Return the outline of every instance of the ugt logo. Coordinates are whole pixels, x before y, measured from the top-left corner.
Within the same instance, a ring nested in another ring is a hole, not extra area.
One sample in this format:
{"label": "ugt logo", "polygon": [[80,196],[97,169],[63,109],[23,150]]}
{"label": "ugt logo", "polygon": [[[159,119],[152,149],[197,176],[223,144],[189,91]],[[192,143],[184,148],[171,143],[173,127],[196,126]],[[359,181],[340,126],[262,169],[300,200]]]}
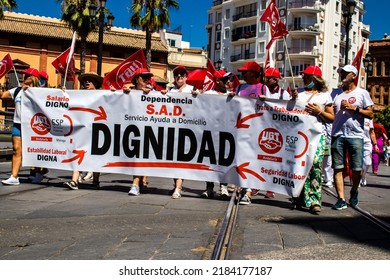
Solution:
{"label": "ugt logo", "polygon": [[42,113],[37,113],[31,118],[30,125],[32,129],[36,134],[40,135],[44,135],[50,132],[51,128],[50,120]]}
{"label": "ugt logo", "polygon": [[280,132],[277,130],[273,128],[267,128],[260,133],[258,139],[258,143],[261,150],[268,154],[274,154],[280,151],[283,145],[283,138]]}

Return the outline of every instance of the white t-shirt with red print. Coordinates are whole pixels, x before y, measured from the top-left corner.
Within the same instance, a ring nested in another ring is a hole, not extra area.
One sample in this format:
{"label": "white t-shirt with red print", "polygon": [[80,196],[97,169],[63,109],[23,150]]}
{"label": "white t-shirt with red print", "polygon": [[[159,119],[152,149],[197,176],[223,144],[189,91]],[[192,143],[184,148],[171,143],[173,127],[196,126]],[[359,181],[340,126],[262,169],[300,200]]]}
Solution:
{"label": "white t-shirt with red print", "polygon": [[334,102],[335,118],[332,127],[332,136],[337,137],[339,136],[349,138],[364,138],[364,121],[365,119],[362,115],[350,110],[342,109],[341,108],[342,101],[347,101],[351,105],[363,109],[373,105],[373,102],[368,92],[362,88],[356,87],[354,90],[348,93],[343,92],[334,98]]}

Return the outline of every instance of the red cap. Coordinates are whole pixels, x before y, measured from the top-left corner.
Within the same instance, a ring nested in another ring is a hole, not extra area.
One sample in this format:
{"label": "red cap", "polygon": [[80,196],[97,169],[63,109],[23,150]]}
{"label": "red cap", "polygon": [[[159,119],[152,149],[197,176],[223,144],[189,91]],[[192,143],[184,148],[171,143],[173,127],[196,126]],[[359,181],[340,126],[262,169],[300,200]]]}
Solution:
{"label": "red cap", "polygon": [[49,76],[48,75],[45,71],[40,71],[40,78],[47,80],[48,80]]}
{"label": "red cap", "polygon": [[34,76],[38,78],[39,80],[40,76],[40,72],[37,69],[33,68],[28,68],[27,70],[21,71],[22,73]]}
{"label": "red cap", "polygon": [[322,77],[322,73],[321,69],[318,66],[310,65],[302,72],[305,74],[310,75],[314,75]]}
{"label": "red cap", "polygon": [[135,76],[142,75],[150,75],[152,78],[153,74],[149,71],[147,70],[149,69],[143,68],[138,68],[135,72],[134,76],[135,74]]}
{"label": "red cap", "polygon": [[259,73],[260,73],[261,69],[261,67],[258,63],[254,62],[249,62],[245,63],[243,67],[236,70],[241,71],[253,71]]}
{"label": "red cap", "polygon": [[215,71],[213,75],[214,78],[220,78],[218,79],[225,77],[227,77],[231,75],[231,72],[227,72],[221,69],[222,70]]}
{"label": "red cap", "polygon": [[175,73],[179,71],[183,71],[186,72],[187,76],[188,75],[188,71],[187,70],[184,66],[180,65],[178,66],[175,68],[174,67],[173,73]]}
{"label": "red cap", "polygon": [[269,67],[265,72],[265,77],[272,77],[281,78],[281,74],[277,68]]}

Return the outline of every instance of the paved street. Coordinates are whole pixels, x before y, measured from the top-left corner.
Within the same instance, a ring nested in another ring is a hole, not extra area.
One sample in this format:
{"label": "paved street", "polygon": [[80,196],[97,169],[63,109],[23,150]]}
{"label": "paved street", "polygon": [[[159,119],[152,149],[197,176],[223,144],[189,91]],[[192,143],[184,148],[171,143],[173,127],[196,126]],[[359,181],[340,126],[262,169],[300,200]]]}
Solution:
{"label": "paved street", "polygon": [[[20,174],[22,184],[18,186],[8,186],[0,185],[0,259],[27,260],[37,259],[66,260],[90,259],[95,260],[108,259],[195,260],[208,259],[229,202],[221,200],[218,195],[212,200],[200,199],[205,183],[187,180],[184,183],[185,191],[181,199],[173,200],[168,193],[173,188],[173,179],[149,177],[149,188],[143,191],[139,197],[127,196],[131,180],[130,176],[114,174],[101,174],[101,189],[97,190],[88,185],[83,185],[78,191],[72,191],[62,186],[62,182],[69,179],[71,174],[67,171],[50,170],[42,185],[27,184],[28,168],[23,168]],[[319,216],[314,216],[306,211],[290,210],[289,198],[278,194],[275,199],[266,199],[263,192],[255,196],[251,205],[239,207],[239,216],[230,259],[246,260],[267,259],[281,260],[314,259],[320,260],[347,259],[390,259],[390,235],[364,218],[351,208],[341,211],[332,210],[331,206],[335,203],[335,198],[325,194],[322,212]],[[390,223],[390,168],[382,165],[378,176],[368,175],[368,186],[360,189],[360,207],[374,214]],[[0,180],[7,179],[10,173],[10,162],[0,162]],[[350,193],[348,185],[346,193]]]}

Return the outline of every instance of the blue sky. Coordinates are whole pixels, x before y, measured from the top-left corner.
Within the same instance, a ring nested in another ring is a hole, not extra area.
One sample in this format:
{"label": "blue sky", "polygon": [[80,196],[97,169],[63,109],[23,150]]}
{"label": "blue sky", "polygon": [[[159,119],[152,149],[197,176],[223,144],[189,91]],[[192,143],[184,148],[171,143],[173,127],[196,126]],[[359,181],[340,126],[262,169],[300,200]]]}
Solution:
{"label": "blue sky", "polygon": [[[184,0],[179,0],[180,7],[178,11],[174,10],[170,11],[171,17],[171,28],[182,25],[183,40],[191,42],[191,47],[200,48],[207,45],[207,33],[205,28],[208,16],[207,11],[212,5],[212,0],[200,0],[196,1]],[[371,33],[370,40],[381,39],[384,33],[390,34],[390,18],[389,14],[390,8],[390,0],[366,0],[365,3],[367,12],[364,16],[364,23],[371,25]],[[17,0],[18,6],[17,12],[60,18],[60,5],[54,0]],[[125,27],[130,28],[129,21],[131,15],[129,11],[133,0],[107,0],[107,8],[110,9],[115,17],[114,25],[120,27]]]}

